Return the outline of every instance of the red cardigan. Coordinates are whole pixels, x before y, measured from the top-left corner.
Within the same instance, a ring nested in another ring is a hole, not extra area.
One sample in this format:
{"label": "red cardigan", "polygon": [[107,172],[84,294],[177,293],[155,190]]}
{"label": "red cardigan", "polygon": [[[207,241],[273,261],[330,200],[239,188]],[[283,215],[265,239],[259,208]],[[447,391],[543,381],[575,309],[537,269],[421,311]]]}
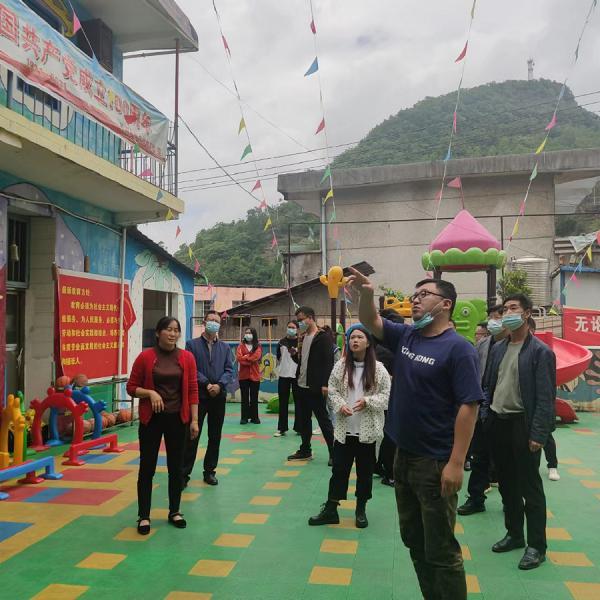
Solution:
{"label": "red cardigan", "polygon": [[249,380],[257,382],[261,382],[261,378],[259,365],[262,355],[262,349],[260,344],[254,352],[248,350],[245,343],[241,343],[236,350],[236,359],[238,363],[238,380]]}
{"label": "red cardigan", "polygon": [[[195,359],[192,353],[186,350],[179,349],[178,361],[183,370],[181,395],[182,399],[180,415],[183,423],[188,423],[190,419],[190,405],[198,403],[197,369]],[[134,396],[137,388],[154,390],[153,373],[153,368],[158,359],[154,347],[142,352],[136,359],[131,370],[130,376],[126,386],[128,395]],[[151,419],[153,412],[150,400],[142,397],[139,401],[139,419],[142,424],[147,424]]]}

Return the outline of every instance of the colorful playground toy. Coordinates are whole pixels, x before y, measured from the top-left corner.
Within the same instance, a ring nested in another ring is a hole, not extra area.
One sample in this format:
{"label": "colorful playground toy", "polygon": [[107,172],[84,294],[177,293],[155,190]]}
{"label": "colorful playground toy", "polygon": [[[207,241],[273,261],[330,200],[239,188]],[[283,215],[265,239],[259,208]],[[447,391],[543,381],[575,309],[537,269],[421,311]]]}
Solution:
{"label": "colorful playground toy", "polygon": [[412,305],[408,297],[404,297],[403,299],[400,299],[395,296],[385,296],[383,303],[383,309],[390,309],[395,311],[404,318],[412,318]]}
{"label": "colorful playground toy", "polygon": [[469,300],[457,300],[452,316],[457,332],[472,343],[475,343],[475,333],[478,324],[487,320],[487,308],[485,300],[479,299],[473,299]]}
{"label": "colorful playground toy", "polygon": [[93,415],[94,423],[92,438],[98,438],[102,435],[103,425],[103,417],[102,413],[106,410],[106,403],[103,401],[95,401],[90,394],[90,388],[86,386],[81,389],[72,390],[72,400],[78,404],[83,402],[86,403]]}
{"label": "colorful playground toy", "polygon": [[320,282],[327,287],[330,299],[338,299],[339,291],[348,283],[348,278],[344,276],[342,267],[338,266],[332,266],[329,270],[327,275],[320,275]]}

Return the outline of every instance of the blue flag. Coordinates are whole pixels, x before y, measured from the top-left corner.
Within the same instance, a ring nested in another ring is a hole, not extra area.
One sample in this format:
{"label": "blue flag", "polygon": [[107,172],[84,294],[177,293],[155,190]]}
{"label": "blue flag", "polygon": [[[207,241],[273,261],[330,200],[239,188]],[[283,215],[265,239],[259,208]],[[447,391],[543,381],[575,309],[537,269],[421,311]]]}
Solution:
{"label": "blue flag", "polygon": [[312,74],[318,71],[318,58],[315,58],[313,62],[307,71],[303,76],[307,76]]}

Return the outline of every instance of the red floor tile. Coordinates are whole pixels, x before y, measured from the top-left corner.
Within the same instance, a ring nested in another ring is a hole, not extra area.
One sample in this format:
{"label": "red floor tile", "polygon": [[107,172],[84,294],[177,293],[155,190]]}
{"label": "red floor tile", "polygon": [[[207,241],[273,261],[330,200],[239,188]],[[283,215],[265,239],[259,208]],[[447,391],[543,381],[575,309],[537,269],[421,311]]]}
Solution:
{"label": "red floor tile", "polygon": [[67,469],[61,473],[63,473],[63,481],[99,482],[113,482],[131,473],[129,470],[94,469],[88,469],[84,467],[76,468]]}
{"label": "red floor tile", "polygon": [[121,492],[118,490],[94,489],[73,489],[58,497],[48,501],[48,504],[68,504],[81,505],[98,506],[110,500]]}

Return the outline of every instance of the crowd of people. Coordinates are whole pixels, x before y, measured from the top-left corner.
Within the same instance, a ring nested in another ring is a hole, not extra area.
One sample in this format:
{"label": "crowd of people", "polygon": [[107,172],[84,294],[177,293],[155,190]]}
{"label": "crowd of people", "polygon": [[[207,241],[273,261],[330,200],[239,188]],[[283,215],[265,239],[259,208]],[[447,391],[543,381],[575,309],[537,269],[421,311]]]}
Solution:
{"label": "crowd of people", "polygon": [[[546,502],[540,470],[541,450],[545,449],[550,480],[559,480],[554,438],[556,371],[554,352],[534,335],[531,300],[523,294],[512,294],[488,311],[488,320],[477,328],[475,346],[457,333],[451,319],[458,295],[452,283],[432,278],[418,282],[411,299],[412,323],[407,325],[395,311],[377,311],[372,281],[354,269],[350,282],[359,293],[359,322],[347,329],[341,357],[330,332],[318,326],[313,308],[299,307],[277,346],[279,409],[276,438],[289,432],[288,404],[292,395],[295,409],[293,428],[301,440],[298,450],[286,458],[291,461],[312,459],[312,416],[316,419],[327,446],[331,475],[321,511],[307,520],[310,526],[339,523],[338,504],[347,498],[350,470],[356,464],[356,527],[368,527],[366,504],[371,497],[374,473],[395,492],[402,541],[408,549],[424,599],[461,599],[467,596],[462,550],[454,534],[457,514],[468,516],[485,510],[486,493],[496,484],[502,498],[506,535],[490,547],[496,553],[525,548],[517,566],[525,571],[542,565],[546,552]],[[187,342],[185,351],[176,345],[182,332],[177,318],[163,317],[156,326],[156,345],[138,355],[126,388],[139,402],[140,466],[138,480],[138,533],[146,536],[151,530],[150,513],[152,482],[162,436],[166,447],[169,485],[169,522],[180,529],[187,526],[180,509],[181,493],[190,480],[204,421],[208,421],[208,440],[203,466],[203,481],[217,486],[216,470],[226,403],[226,389],[234,376],[230,347],[219,339],[220,315],[212,310],[205,315],[203,335]],[[260,422],[258,408],[261,349],[256,330],[247,327],[236,351],[241,399],[241,425]],[[466,501],[458,507],[458,497],[465,471],[470,471]]]}

